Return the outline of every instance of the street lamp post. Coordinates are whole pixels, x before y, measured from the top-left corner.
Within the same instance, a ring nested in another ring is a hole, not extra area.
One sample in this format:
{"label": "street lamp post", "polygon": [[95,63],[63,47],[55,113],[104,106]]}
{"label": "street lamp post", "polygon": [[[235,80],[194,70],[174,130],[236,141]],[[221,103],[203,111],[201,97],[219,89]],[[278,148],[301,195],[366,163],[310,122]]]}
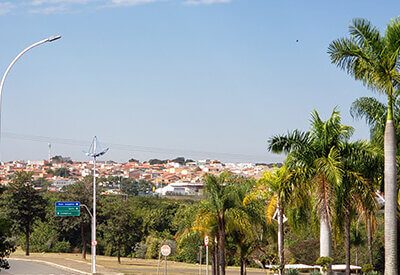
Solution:
{"label": "street lamp post", "polygon": [[26,48],[18,54],[10,64],[6,70],[2,78],[0,85],[0,138],[1,136],[1,108],[2,96],[2,92],[5,80],[9,72],[12,67],[21,56],[31,49],[44,43],[49,42],[51,42],[59,39],[62,37],[59,35],[55,36],[53,36],[42,40],[33,44],[30,46]]}
{"label": "street lamp post", "polygon": [[91,252],[92,264],[91,268],[92,274],[96,274],[96,247],[97,243],[96,236],[96,158],[105,154],[109,149],[110,148],[107,148],[103,150],[97,151],[98,150],[97,145],[98,141],[96,136],[94,136],[90,147],[88,151],[88,152],[83,151],[87,156],[92,157],[93,157],[93,213],[91,216],[92,220],[91,247]]}

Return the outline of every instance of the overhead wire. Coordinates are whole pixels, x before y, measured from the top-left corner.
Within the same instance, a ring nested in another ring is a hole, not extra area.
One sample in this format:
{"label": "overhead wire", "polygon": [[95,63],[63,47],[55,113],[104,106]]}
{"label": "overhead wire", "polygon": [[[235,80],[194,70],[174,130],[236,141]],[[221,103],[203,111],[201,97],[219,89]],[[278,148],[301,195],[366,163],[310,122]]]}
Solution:
{"label": "overhead wire", "polygon": [[[236,153],[218,152],[196,150],[178,149],[169,148],[151,147],[134,145],[113,143],[101,141],[103,145],[109,147],[113,150],[136,152],[156,153],[161,154],[171,154],[194,155],[204,155],[209,158],[214,156],[218,156],[233,159],[264,159],[266,156],[258,155],[252,155]],[[63,138],[46,136],[42,136],[26,134],[15,133],[9,132],[3,132],[1,137],[5,138],[29,141],[38,142],[67,145],[84,147],[88,146],[89,142],[81,140],[69,138]]]}

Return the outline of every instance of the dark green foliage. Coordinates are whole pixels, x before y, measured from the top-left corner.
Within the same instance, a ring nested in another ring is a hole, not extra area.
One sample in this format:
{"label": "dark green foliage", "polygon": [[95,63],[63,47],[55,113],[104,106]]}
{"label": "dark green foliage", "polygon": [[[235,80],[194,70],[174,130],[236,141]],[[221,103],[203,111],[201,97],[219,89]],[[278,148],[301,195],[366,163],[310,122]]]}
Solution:
{"label": "dark green foliage", "polygon": [[159,164],[163,164],[167,163],[167,160],[151,159],[148,161],[150,165]]}
{"label": "dark green foliage", "polygon": [[129,162],[134,162],[138,163],[139,161],[139,160],[132,158],[127,161]]}
{"label": "dark green foliage", "polygon": [[5,258],[9,256],[11,253],[15,251],[15,243],[12,238],[11,223],[10,221],[2,217],[0,217],[0,270],[3,269],[7,269],[9,268],[9,264],[7,260]]}
{"label": "dark green foliage", "polygon": [[37,190],[35,190],[32,185],[32,174],[25,172],[17,172],[4,195],[3,206],[7,216],[12,220],[12,229],[25,235],[26,243],[26,255],[29,255],[29,236],[33,229],[33,225],[36,220],[45,218],[45,212],[46,202]]}
{"label": "dark green foliage", "polygon": [[297,242],[289,247],[289,250],[292,255],[292,256],[296,261],[296,263],[300,263],[305,264],[312,265],[315,263],[319,256],[319,240],[317,239],[312,239],[308,240],[302,240]]}
{"label": "dark green foliage", "polygon": [[173,162],[178,163],[182,165],[186,164],[185,163],[185,158],[183,157],[178,157],[170,161]]}

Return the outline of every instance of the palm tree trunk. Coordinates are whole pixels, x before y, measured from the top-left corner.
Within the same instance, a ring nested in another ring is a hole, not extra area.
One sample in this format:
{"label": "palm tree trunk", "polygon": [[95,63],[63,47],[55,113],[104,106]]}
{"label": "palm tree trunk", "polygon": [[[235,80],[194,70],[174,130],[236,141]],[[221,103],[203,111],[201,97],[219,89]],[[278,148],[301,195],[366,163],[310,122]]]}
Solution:
{"label": "palm tree trunk", "polygon": [[[321,210],[320,219],[320,257],[331,257],[332,252],[331,249],[331,234],[329,222],[328,217],[328,215],[322,211]],[[331,268],[328,268],[329,269],[323,273],[325,274],[331,274]]]}
{"label": "palm tree trunk", "polygon": [[224,213],[220,213],[219,218],[219,231],[220,229],[219,236],[219,255],[220,255],[219,259],[220,269],[221,275],[225,275],[225,238],[226,234],[225,229],[225,224]]}
{"label": "palm tree trunk", "polygon": [[84,224],[85,223],[81,222],[81,232],[82,248],[82,259],[85,259],[86,261],[86,236],[84,228]]}
{"label": "palm tree trunk", "polygon": [[371,217],[369,216],[367,220],[367,233],[368,243],[369,261],[370,265],[373,266],[373,261],[372,244],[372,235],[371,222]]}
{"label": "palm tree trunk", "polygon": [[345,269],[346,275],[350,275],[351,272],[350,267],[350,260],[351,256],[350,247],[350,218],[349,214],[346,214],[345,217],[344,225],[345,237],[345,241],[346,267],[346,271]]}
{"label": "palm tree trunk", "polygon": [[277,212],[278,210],[278,245],[279,263],[280,267],[279,272],[279,274],[284,274],[284,264],[285,266],[284,259],[284,239],[283,220],[283,207],[278,199]]}
{"label": "palm tree trunk", "polygon": [[213,261],[214,267],[213,265],[214,271],[214,275],[220,275],[219,266],[219,239],[218,234],[217,234],[214,239],[214,248]]}
{"label": "palm tree trunk", "polygon": [[386,123],[384,139],[384,175],[385,207],[384,211],[385,219],[385,235],[385,275],[389,275],[398,274],[397,259],[397,197],[396,160],[396,138],[395,134],[394,123],[390,116],[392,115],[391,101],[391,97],[389,97],[388,115],[388,119]]}

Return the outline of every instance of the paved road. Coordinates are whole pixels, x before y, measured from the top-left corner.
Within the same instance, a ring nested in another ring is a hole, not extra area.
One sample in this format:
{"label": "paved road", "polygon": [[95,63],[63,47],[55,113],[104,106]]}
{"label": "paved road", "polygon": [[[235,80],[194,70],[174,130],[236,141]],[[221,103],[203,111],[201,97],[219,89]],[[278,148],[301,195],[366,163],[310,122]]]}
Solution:
{"label": "paved road", "polygon": [[7,274],[20,275],[76,275],[79,273],[74,273],[70,271],[64,270],[44,263],[27,261],[22,260],[8,259],[10,265],[10,269],[6,270],[1,269],[1,275]]}

